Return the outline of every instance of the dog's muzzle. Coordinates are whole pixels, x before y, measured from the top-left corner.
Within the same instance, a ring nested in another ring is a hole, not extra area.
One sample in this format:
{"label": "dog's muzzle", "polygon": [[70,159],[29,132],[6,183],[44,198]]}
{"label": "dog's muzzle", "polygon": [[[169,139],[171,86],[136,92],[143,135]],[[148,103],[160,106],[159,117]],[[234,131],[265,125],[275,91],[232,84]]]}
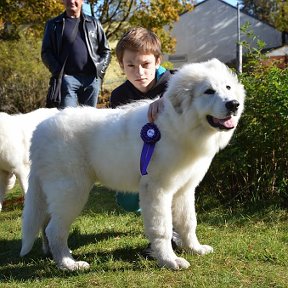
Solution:
{"label": "dog's muzzle", "polygon": [[227,117],[223,118],[217,118],[211,115],[208,115],[207,118],[208,123],[214,128],[216,128],[220,130],[228,130],[233,129],[236,125],[232,115],[236,116],[239,108],[240,104],[237,100],[232,100],[225,103],[225,106],[227,110]]}

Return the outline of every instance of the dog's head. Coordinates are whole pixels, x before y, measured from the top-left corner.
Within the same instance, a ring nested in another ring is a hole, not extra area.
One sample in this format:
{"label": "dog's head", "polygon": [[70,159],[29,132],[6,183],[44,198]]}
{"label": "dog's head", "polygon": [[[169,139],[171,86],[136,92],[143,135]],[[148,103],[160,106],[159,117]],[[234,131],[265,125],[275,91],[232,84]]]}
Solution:
{"label": "dog's head", "polygon": [[223,131],[231,130],[236,127],[241,114],[244,108],[244,104],[245,92],[243,87],[239,82],[236,75],[223,63],[216,59],[213,59],[206,62],[189,64],[185,65],[178,71],[173,76],[170,81],[165,95],[170,101],[173,107],[177,113],[182,115],[189,121],[195,122],[195,117],[199,118],[197,122],[212,130]]}

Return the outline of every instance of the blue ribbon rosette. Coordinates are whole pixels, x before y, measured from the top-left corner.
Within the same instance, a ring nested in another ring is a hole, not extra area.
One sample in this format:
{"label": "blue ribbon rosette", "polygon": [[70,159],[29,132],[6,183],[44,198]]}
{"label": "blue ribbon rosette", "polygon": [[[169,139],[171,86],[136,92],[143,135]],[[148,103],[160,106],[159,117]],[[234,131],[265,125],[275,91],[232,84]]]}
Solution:
{"label": "blue ribbon rosette", "polygon": [[153,123],[148,123],[143,126],[141,130],[140,135],[144,143],[143,146],[141,154],[140,163],[140,167],[141,175],[147,175],[147,168],[148,166],[154,150],[156,142],[158,142],[161,138],[161,134],[157,126]]}

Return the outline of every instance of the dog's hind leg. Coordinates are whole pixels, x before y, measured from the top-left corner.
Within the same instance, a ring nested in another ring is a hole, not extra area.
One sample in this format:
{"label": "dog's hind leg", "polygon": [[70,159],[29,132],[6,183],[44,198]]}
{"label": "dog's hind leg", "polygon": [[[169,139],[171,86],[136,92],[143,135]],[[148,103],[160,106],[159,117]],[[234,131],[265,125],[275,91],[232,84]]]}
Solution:
{"label": "dog's hind leg", "polygon": [[[87,269],[89,268],[89,263],[82,261],[76,261],[72,256],[67,244],[69,232],[69,229],[72,223],[82,210],[87,200],[90,189],[87,191],[81,191],[80,185],[73,183],[68,184],[69,180],[66,180],[66,187],[61,186],[61,182],[58,187],[50,184],[48,188],[54,190],[54,195],[47,190],[46,191],[46,195],[48,195],[48,207],[51,218],[45,231],[48,241],[50,250],[55,261],[58,267],[63,270],[69,270],[71,271]],[[55,199],[55,190],[57,196]]]}
{"label": "dog's hind leg", "polygon": [[156,258],[159,266],[170,268],[175,270],[180,269],[185,269],[190,266],[189,262],[175,254],[172,248],[171,240],[172,236],[172,214],[171,210],[172,200],[172,194],[166,192],[161,189],[157,189],[157,186],[152,184],[153,183],[148,181],[140,185],[140,202],[141,212],[143,216],[145,233],[150,241],[152,250],[152,256]]}
{"label": "dog's hind leg", "polygon": [[4,201],[5,195],[7,190],[9,190],[13,188],[15,184],[16,178],[14,174],[6,172],[7,171],[0,170],[0,211],[2,210],[2,206]]}
{"label": "dog's hind leg", "polygon": [[32,248],[34,242],[41,228],[42,227],[47,216],[47,207],[45,197],[39,184],[38,179],[31,174],[29,181],[29,187],[24,201],[24,205],[22,227],[22,248],[19,256],[23,256],[29,253]]}
{"label": "dog's hind leg", "polygon": [[183,244],[183,248],[191,251],[197,254],[203,255],[209,253],[213,252],[213,248],[208,245],[201,245],[198,240],[196,233],[197,221],[195,207],[195,201],[194,190],[190,188],[191,190],[186,189],[188,185],[180,190],[174,195],[172,208],[173,214],[173,227],[179,234]]}
{"label": "dog's hind leg", "polygon": [[[49,244],[48,237],[47,239],[46,233],[45,231],[47,227],[50,220],[50,218],[47,214],[47,221],[46,219],[44,223],[45,223],[42,227],[41,234],[42,232],[42,250],[44,254],[44,255],[48,256],[52,255],[51,250]],[[72,253],[71,249],[70,251],[69,249],[70,253]]]}
{"label": "dog's hind leg", "polygon": [[46,220],[45,220],[41,230],[42,236],[42,249],[43,253],[47,256],[50,255],[51,251],[50,250],[48,239],[45,232],[47,226],[50,220],[50,218],[47,214],[47,216]]}

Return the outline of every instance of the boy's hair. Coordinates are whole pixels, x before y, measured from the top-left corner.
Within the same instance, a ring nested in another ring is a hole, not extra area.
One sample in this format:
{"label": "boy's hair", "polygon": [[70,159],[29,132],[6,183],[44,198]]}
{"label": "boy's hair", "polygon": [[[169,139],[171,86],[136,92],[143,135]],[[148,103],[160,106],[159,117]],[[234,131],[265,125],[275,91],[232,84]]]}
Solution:
{"label": "boy's hair", "polygon": [[126,32],[119,41],[116,47],[116,53],[117,59],[120,65],[122,65],[123,59],[123,55],[125,50],[129,50],[143,53],[148,54],[152,54],[155,56],[156,60],[162,56],[161,47],[161,42],[157,35],[151,31],[148,30],[142,27],[136,27]]}

